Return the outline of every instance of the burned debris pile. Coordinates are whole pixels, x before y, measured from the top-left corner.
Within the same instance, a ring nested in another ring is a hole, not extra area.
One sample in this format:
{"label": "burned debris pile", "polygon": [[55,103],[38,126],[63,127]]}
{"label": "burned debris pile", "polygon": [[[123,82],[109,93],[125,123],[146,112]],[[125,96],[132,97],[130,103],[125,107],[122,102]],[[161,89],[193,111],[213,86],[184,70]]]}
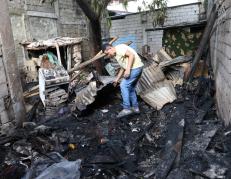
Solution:
{"label": "burned debris pile", "polygon": [[[1,136],[1,176],[6,178],[10,176],[14,173],[15,178],[19,178],[23,176],[26,178],[42,178],[43,176],[61,178],[68,172],[71,178],[177,178],[194,178],[199,175],[202,178],[230,178],[230,146],[229,138],[230,133],[229,129],[224,128],[221,121],[217,119],[215,108],[213,101],[213,89],[208,87],[211,82],[209,79],[202,78],[197,80],[189,87],[176,86],[176,91],[177,99],[172,103],[165,106],[159,111],[153,110],[153,108],[142,102],[141,107],[141,114],[118,120],[115,116],[120,107],[118,104],[118,96],[112,93],[108,94],[106,90],[99,94],[99,98],[107,96],[109,102],[105,104],[99,104],[95,103],[88,108],[88,114],[76,118],[63,116],[39,123],[28,122],[24,124],[24,128],[17,131],[14,135],[6,137]],[[60,174],[54,171],[60,170]],[[209,108],[207,103],[210,103]]]}
{"label": "burned debris pile", "polygon": [[[208,74],[195,79],[191,84],[183,83],[190,69],[191,57],[178,57],[174,60],[162,49],[151,59],[144,58],[145,68],[137,86],[137,93],[139,94],[141,103],[140,108],[142,113],[122,118],[117,120],[116,115],[121,108],[119,102],[118,90],[112,86],[117,65],[106,65],[106,69],[111,76],[101,76],[85,66],[106,55],[101,52],[89,61],[82,62],[79,53],[76,39],[54,39],[50,41],[24,44],[25,49],[33,50],[30,55],[34,55],[33,60],[39,63],[38,77],[39,85],[25,91],[24,96],[31,105],[28,115],[28,122],[24,122],[22,128],[9,135],[1,134],[0,139],[0,178],[22,178],[26,179],[39,178],[101,178],[117,178],[121,179],[134,178],[178,179],[211,178],[231,178],[231,167],[230,128],[225,128],[216,114],[214,83]],[[50,47],[52,52],[55,48],[57,52],[47,53],[40,50]],[[33,52],[39,48],[41,55]],[[198,74],[203,74],[204,68]]]}

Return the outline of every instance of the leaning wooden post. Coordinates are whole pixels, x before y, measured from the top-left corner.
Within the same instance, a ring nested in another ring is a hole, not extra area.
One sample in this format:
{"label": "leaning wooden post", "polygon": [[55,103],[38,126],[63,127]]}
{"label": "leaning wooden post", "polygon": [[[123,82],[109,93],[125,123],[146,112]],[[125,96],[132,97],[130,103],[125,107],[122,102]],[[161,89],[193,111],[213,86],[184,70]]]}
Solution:
{"label": "leaning wooden post", "polygon": [[213,8],[210,15],[205,29],[203,35],[198,49],[192,63],[192,67],[189,75],[187,79],[185,80],[191,82],[193,78],[194,73],[196,69],[196,65],[197,65],[202,55],[204,49],[206,45],[209,41],[210,35],[212,31],[214,24],[216,20],[218,9],[216,5],[216,3],[213,7]]}
{"label": "leaning wooden post", "polygon": [[26,118],[26,113],[22,87],[16,58],[14,41],[13,36],[10,17],[9,14],[8,4],[7,0],[0,0],[0,5],[1,3],[0,10],[0,34],[2,41],[3,63],[6,73],[8,83],[8,87],[12,104],[13,111],[13,115],[16,122],[16,125],[19,127]]}
{"label": "leaning wooden post", "polygon": [[[96,61],[106,56],[106,54],[104,54],[101,50],[98,54],[91,59],[86,61],[82,63],[78,66],[73,68],[68,71],[69,74],[72,74],[74,71],[82,69],[88,65],[91,64]],[[129,45],[132,44],[132,41],[129,41],[123,44]]]}

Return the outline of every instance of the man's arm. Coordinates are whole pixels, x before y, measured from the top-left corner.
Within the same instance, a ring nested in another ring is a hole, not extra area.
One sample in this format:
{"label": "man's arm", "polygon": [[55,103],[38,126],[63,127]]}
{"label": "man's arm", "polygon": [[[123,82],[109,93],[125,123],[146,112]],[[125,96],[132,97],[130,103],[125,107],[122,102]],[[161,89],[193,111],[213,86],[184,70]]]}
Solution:
{"label": "man's arm", "polygon": [[124,73],[124,77],[127,78],[130,76],[130,72],[134,62],[135,56],[133,53],[128,50],[127,50],[125,54],[125,56],[129,57],[128,58],[128,64],[126,69]]}
{"label": "man's arm", "polygon": [[123,75],[125,70],[122,68],[121,67],[114,82],[114,86],[116,86]]}

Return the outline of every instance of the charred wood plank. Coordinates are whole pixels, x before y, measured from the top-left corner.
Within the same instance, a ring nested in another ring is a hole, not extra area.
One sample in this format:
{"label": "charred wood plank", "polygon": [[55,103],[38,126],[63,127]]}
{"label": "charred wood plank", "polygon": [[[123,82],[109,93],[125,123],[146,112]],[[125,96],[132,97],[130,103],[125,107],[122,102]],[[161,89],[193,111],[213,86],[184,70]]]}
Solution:
{"label": "charred wood plank", "polygon": [[165,179],[168,175],[174,164],[174,162],[177,156],[177,152],[173,150],[172,150],[164,156],[162,160],[159,164],[156,169],[155,169],[151,172],[145,175],[144,177],[147,178],[154,177],[156,179]]}
{"label": "charred wood plank", "polygon": [[14,142],[23,138],[20,136],[8,136],[6,137],[1,137],[0,140],[0,145],[5,145],[3,144]]}
{"label": "charred wood plank", "polygon": [[191,59],[193,58],[184,56],[180,56],[170,61],[164,61],[159,64],[159,65],[162,69],[169,66],[178,64],[185,63],[191,61]]}
{"label": "charred wood plank", "polygon": [[140,141],[141,140],[142,140],[146,133],[153,127],[155,123],[153,122],[152,122],[147,126],[146,127],[143,131],[142,131],[138,137],[127,146],[126,145],[127,153],[132,153],[137,147]]}
{"label": "charred wood plank", "polygon": [[167,153],[172,150],[173,150],[177,153],[177,157],[175,163],[176,166],[178,166],[180,161],[181,155],[182,145],[184,133],[185,121],[183,118],[182,120],[177,123],[176,121],[172,121],[169,126],[168,128],[168,132],[167,143],[165,149],[165,153]]}
{"label": "charred wood plank", "polygon": [[189,169],[190,172],[195,175],[202,177],[206,179],[210,179],[211,178],[202,173],[194,170],[193,169]]}
{"label": "charred wood plank", "polygon": [[209,99],[211,100],[206,101],[204,105],[202,106],[200,112],[199,110],[198,115],[196,119],[195,118],[195,123],[198,124],[200,124],[203,120],[204,118],[207,114],[209,110],[213,105],[214,103],[213,99]]}

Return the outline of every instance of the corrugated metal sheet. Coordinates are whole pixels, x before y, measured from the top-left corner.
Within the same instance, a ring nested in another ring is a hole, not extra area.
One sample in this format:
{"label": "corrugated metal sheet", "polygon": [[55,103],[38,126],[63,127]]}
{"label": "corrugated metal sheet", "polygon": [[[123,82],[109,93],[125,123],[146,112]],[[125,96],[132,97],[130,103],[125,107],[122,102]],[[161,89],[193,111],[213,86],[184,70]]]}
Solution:
{"label": "corrugated metal sheet", "polygon": [[96,81],[92,81],[94,82],[90,82],[88,86],[82,90],[77,93],[76,92],[76,97],[74,101],[75,105],[74,103],[74,107],[73,109],[79,108],[78,109],[81,111],[87,108],[86,107],[86,106],[94,102],[95,98],[95,97],[97,94],[97,86]]}
{"label": "corrugated metal sheet", "polygon": [[141,77],[137,85],[137,91],[138,95],[140,95],[143,100],[154,108],[158,110],[160,110],[165,104],[173,102],[177,97],[176,96],[175,88],[171,82],[165,79],[165,76],[163,72],[155,63],[144,69]]}
{"label": "corrugated metal sheet", "polygon": [[171,68],[168,69],[165,73],[166,78],[169,80],[171,80],[174,86],[179,85],[183,85],[184,73],[185,70],[184,67],[178,66],[177,67]]}
{"label": "corrugated metal sheet", "polygon": [[96,96],[98,91],[102,90],[103,88],[109,84],[113,83],[115,77],[105,76],[99,76],[99,80],[102,84],[98,87],[97,86],[97,82],[95,81],[90,82],[87,87],[86,87],[77,93],[76,92],[76,97],[74,101],[74,104],[72,108],[74,111],[76,108],[81,111],[86,109],[86,107],[90,104],[92,104],[95,100],[95,96]]}
{"label": "corrugated metal sheet", "polygon": [[160,110],[165,104],[173,102],[176,98],[176,94],[175,89],[173,85],[170,81],[164,80],[166,81],[160,82],[159,82],[154,86],[140,94],[140,95],[143,100],[154,108],[158,110]]}
{"label": "corrugated metal sheet", "polygon": [[136,88],[137,93],[139,94],[149,89],[155,85],[157,83],[164,80],[165,78],[165,76],[161,69],[155,64],[154,64],[147,67],[143,70],[141,78],[140,78]]}
{"label": "corrugated metal sheet", "polygon": [[137,47],[136,43],[137,45],[136,41],[137,43],[136,38],[134,35],[127,35],[122,37],[121,37],[114,42],[113,45],[114,46],[121,44],[123,44],[129,41],[130,41],[134,42],[129,46],[132,48],[137,51]]}
{"label": "corrugated metal sheet", "polygon": [[56,45],[61,46],[65,46],[70,45],[77,44],[82,42],[84,38],[77,38],[63,37],[60,37],[51,39],[45,40],[43,40],[35,42],[24,42],[20,44],[22,45],[27,49],[32,49],[36,48],[38,49],[40,48],[55,47]]}

